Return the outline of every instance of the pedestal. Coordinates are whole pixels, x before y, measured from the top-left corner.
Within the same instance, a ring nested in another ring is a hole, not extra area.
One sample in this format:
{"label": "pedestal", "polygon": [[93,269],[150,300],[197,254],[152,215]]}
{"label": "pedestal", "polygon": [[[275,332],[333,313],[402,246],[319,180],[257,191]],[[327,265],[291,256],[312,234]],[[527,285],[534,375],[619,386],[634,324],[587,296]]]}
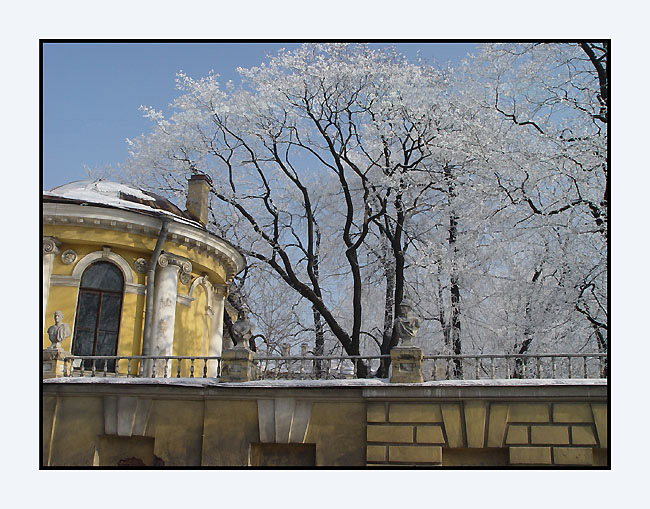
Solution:
{"label": "pedestal", "polygon": [[63,377],[65,373],[65,360],[71,354],[61,349],[53,349],[49,348],[43,350],[43,362],[42,367],[43,379]]}
{"label": "pedestal", "polygon": [[255,366],[253,362],[253,352],[246,348],[233,348],[224,351],[222,355],[222,370],[220,382],[247,382],[255,379]]}
{"label": "pedestal", "polygon": [[421,349],[416,347],[405,347],[396,347],[391,350],[391,364],[392,370],[390,379],[390,383],[423,383],[423,377],[422,373],[423,353]]}

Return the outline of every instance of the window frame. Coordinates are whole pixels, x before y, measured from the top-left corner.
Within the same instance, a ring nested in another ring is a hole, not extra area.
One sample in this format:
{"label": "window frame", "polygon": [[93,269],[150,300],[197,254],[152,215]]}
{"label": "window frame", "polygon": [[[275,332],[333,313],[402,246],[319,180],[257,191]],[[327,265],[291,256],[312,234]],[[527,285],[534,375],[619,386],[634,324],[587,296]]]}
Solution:
{"label": "window frame", "polygon": [[[85,268],[80,279],[75,316],[75,323],[72,347],[72,355],[79,355],[74,352],[78,349],[77,332],[92,332],[93,336],[92,349],[91,357],[96,355],[97,345],[101,322],[102,301],[104,295],[110,295],[119,297],[119,304],[117,314],[117,327],[114,332],[116,335],[113,356],[117,355],[120,333],[122,313],[126,283],[126,279],[122,271],[119,266],[112,262],[104,259],[92,263]],[[122,280],[122,290],[108,290],[93,288],[84,288],[82,285],[83,281],[83,277],[86,271],[99,264],[109,264],[117,270]],[[95,325],[94,329],[87,327],[80,327],[78,317],[83,295],[86,294],[93,294],[98,296],[98,303],[95,310]]]}

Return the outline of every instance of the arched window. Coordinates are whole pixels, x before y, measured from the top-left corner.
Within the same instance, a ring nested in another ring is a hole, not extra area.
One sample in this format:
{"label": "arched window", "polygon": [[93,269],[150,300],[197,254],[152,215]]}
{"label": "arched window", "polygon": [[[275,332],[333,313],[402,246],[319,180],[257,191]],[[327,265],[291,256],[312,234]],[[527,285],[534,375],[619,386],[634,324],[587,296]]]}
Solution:
{"label": "arched window", "polygon": [[[116,355],[124,285],[124,278],[119,268],[112,263],[103,261],[91,264],[84,272],[81,278],[76,317],[73,347],[73,354],[82,356],[97,355]],[[114,361],[107,363],[107,369],[114,370]],[[97,361],[96,366],[103,369],[104,365],[103,361]],[[85,361],[84,366],[90,368],[93,362]]]}

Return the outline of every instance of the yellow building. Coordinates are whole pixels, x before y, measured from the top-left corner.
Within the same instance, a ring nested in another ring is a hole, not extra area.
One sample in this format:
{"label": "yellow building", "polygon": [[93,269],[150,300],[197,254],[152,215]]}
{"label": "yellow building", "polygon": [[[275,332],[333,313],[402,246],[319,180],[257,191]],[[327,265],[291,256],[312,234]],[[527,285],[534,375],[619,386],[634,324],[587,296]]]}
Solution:
{"label": "yellow building", "polygon": [[[71,334],[63,339],[61,348],[78,356],[220,356],[222,351],[224,302],[228,286],[236,274],[244,268],[245,260],[234,247],[205,228],[208,212],[209,181],[205,175],[195,175],[188,182],[187,211],[183,211],[165,198],[129,186],[101,180],[72,182],[43,193],[43,349],[51,346],[47,329],[54,324],[54,312],[61,311],[61,322],[68,324]],[[178,362],[156,361],[149,369],[178,371]],[[118,372],[139,369],[137,361],[118,360]],[[208,376],[215,376],[218,364],[207,362]],[[180,364],[181,375],[185,375],[191,367],[189,360]],[[107,362],[106,370],[115,371],[113,360]],[[96,364],[96,369],[105,369],[100,359]],[[75,367],[92,368],[86,360],[85,366],[78,363]]]}

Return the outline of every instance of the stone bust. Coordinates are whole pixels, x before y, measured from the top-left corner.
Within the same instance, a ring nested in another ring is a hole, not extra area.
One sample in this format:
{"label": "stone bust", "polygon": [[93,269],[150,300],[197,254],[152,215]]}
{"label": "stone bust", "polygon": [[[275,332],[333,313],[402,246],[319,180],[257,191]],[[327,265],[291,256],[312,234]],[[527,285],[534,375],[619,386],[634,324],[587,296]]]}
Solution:
{"label": "stone bust", "polygon": [[233,324],[232,329],[233,340],[238,348],[248,348],[250,340],[253,334],[254,326],[247,317],[248,309],[244,306],[241,310],[237,321]]}
{"label": "stone bust", "polygon": [[416,335],[421,323],[420,318],[415,313],[413,303],[408,299],[403,299],[400,304],[398,314],[394,322],[394,326],[396,330],[396,335],[401,346],[413,346],[412,340]]}
{"label": "stone bust", "polygon": [[50,326],[47,330],[48,335],[51,343],[50,349],[61,349],[61,344],[63,340],[71,335],[69,324],[63,323],[62,324],[63,314],[61,311],[55,311],[54,316],[54,325]]}

